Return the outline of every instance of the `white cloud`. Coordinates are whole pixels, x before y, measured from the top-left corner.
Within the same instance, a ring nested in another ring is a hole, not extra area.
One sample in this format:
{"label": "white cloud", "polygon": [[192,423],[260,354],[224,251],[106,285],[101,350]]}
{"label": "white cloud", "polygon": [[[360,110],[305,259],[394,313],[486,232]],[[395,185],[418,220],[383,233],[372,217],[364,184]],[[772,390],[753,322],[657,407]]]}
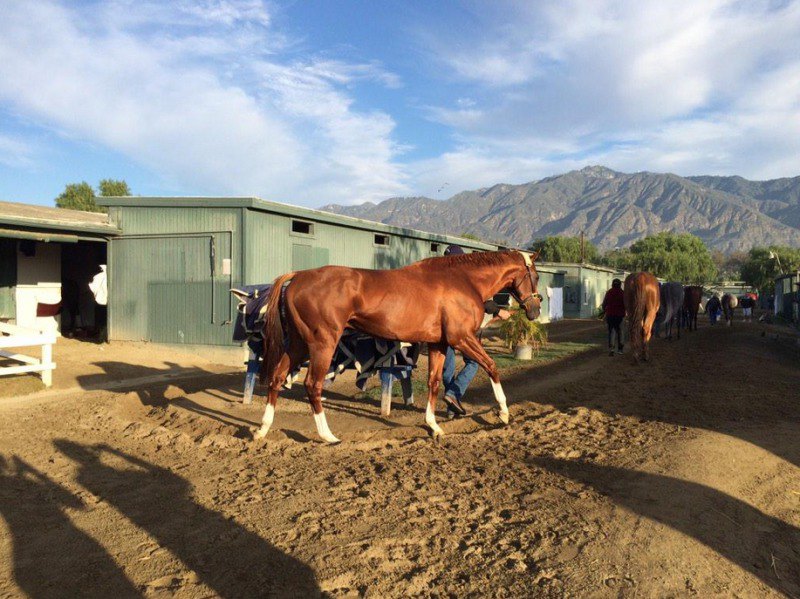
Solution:
{"label": "white cloud", "polygon": [[732,0],[660,2],[656,0],[576,0],[558,3],[504,4],[503,21],[495,13],[477,13],[476,34],[468,45],[456,33],[439,27],[444,35],[423,37],[448,77],[466,87],[475,104],[465,107],[458,102],[427,108],[431,119],[452,128],[460,148],[416,167],[419,172],[442,169],[442,177],[456,178],[451,169],[461,160],[476,167],[485,162],[488,170],[468,177],[477,186],[493,184],[503,172],[510,182],[522,182],[598,161],[621,170],[672,170],[683,174],[724,173],[756,177],[796,175],[800,156],[800,80],[800,2],[739,2]]}
{"label": "white cloud", "polygon": [[0,164],[13,168],[30,168],[34,163],[34,148],[26,141],[17,137],[0,134]]}
{"label": "white cloud", "polygon": [[263,3],[252,0],[235,1],[183,2],[177,4],[117,2],[98,11],[74,9],[54,2],[20,2],[6,5],[0,27],[0,99],[28,118],[70,137],[107,147],[192,190],[207,193],[245,194],[315,206],[332,201],[347,202],[379,199],[404,190],[404,174],[396,162],[397,149],[392,139],[394,121],[385,113],[356,111],[345,86],[371,81],[397,88],[400,80],[377,63],[355,64],[313,58],[286,66],[274,56],[291,43],[270,29],[270,14]]}

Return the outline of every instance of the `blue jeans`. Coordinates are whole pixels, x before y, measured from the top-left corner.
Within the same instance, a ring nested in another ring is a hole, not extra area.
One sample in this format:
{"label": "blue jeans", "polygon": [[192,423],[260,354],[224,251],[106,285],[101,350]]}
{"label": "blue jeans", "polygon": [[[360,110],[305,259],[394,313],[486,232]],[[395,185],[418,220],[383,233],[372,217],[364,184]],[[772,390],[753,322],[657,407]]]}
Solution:
{"label": "blue jeans", "polygon": [[455,398],[460,401],[465,393],[469,385],[477,372],[479,364],[464,355],[464,366],[457,376],[455,373],[455,351],[452,347],[448,347],[446,352],[443,373],[443,382],[445,390],[445,394]]}

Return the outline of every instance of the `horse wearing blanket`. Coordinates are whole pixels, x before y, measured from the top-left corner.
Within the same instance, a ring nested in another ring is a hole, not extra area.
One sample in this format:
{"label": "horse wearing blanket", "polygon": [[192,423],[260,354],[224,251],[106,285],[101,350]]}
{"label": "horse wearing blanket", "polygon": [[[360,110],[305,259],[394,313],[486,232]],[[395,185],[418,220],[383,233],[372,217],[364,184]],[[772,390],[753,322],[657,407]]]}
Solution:
{"label": "horse wearing blanket", "polygon": [[[269,384],[268,400],[258,438],[265,437],[272,424],[278,395],[288,373],[310,356],[305,385],[319,435],[329,443],[339,442],[328,427],[321,399],[323,382],[339,339],[346,326],[383,339],[427,343],[429,351],[428,401],[425,420],[436,438],[444,433],[435,420],[435,405],[441,381],[445,351],[450,345],[477,362],[489,375],[499,408],[499,419],[508,424],[509,412],[495,363],[486,353],[476,335],[484,315],[483,302],[508,287],[531,321],[539,317],[541,298],[537,291],[539,277],[533,263],[536,258],[517,251],[500,251],[431,258],[394,270],[371,270],[334,266],[285,274],[276,279],[268,301],[264,337],[264,358],[260,374],[261,381]],[[283,301],[280,291],[288,282]]]}

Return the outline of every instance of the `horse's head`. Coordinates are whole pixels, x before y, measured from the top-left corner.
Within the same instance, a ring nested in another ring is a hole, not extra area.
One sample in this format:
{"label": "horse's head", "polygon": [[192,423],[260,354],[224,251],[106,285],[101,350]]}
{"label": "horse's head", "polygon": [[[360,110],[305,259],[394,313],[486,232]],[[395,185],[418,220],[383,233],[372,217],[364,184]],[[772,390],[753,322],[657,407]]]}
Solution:
{"label": "horse's head", "polygon": [[540,314],[542,297],[538,292],[538,288],[539,276],[536,270],[534,262],[538,256],[538,252],[530,255],[520,252],[519,253],[524,261],[524,269],[516,276],[512,282],[511,292],[516,300],[525,311],[529,320],[535,320]]}

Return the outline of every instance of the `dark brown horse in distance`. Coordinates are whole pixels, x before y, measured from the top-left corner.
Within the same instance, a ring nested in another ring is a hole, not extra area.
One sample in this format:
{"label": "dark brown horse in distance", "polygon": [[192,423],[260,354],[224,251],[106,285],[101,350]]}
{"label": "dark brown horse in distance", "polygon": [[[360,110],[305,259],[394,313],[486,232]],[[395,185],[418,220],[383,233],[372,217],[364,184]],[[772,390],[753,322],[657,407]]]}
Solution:
{"label": "dark brown horse in distance", "polygon": [[624,302],[629,325],[629,338],[631,343],[634,361],[638,362],[643,353],[645,361],[649,360],[649,343],[651,336],[653,324],[659,311],[660,297],[658,280],[651,274],[647,272],[630,273],[626,278],[624,284]]}
{"label": "dark brown horse in distance", "polygon": [[684,306],[683,310],[687,323],[687,331],[697,330],[698,313],[700,308],[703,291],[703,286],[693,285],[684,287]]}
{"label": "dark brown horse in distance", "polygon": [[[444,433],[435,420],[435,408],[447,346],[451,346],[477,362],[489,375],[499,408],[499,417],[506,424],[510,418],[495,362],[488,356],[476,335],[484,315],[483,302],[508,287],[532,321],[539,316],[541,297],[537,292],[538,276],[531,256],[518,251],[499,251],[430,258],[395,270],[370,270],[331,266],[285,274],[276,279],[268,303],[264,336],[265,350],[260,381],[269,383],[268,402],[257,438],[265,437],[271,427],[279,391],[290,371],[310,357],[305,385],[319,435],[329,443],[339,442],[328,427],[321,400],[323,383],[337,344],[345,328],[349,327],[380,338],[410,342],[427,342],[429,351],[428,403],[425,420],[436,438]],[[282,300],[281,288],[289,282]]]}

